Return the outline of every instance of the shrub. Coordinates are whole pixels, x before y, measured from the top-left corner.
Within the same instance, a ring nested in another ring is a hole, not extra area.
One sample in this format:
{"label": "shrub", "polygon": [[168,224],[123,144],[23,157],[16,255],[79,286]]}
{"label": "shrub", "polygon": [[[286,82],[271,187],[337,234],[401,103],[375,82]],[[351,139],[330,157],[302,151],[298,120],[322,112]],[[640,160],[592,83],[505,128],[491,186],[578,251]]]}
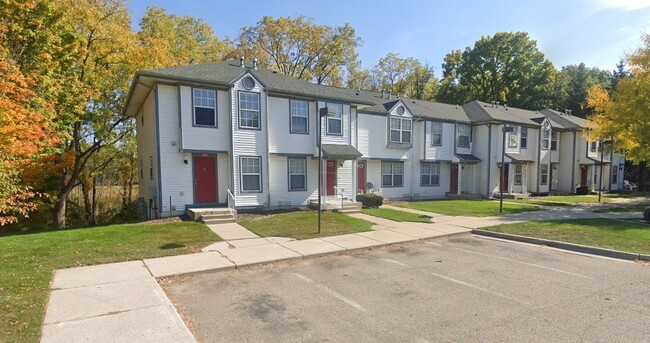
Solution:
{"label": "shrub", "polygon": [[581,186],[576,188],[576,194],[579,195],[588,195],[589,193],[589,188],[586,186]]}
{"label": "shrub", "polygon": [[643,216],[644,220],[650,222],[650,207],[648,207],[646,208],[645,209],[643,213]]}
{"label": "shrub", "polygon": [[379,195],[375,194],[358,194],[356,197],[356,201],[361,202],[363,207],[366,208],[376,208],[382,205],[383,203],[383,197]]}

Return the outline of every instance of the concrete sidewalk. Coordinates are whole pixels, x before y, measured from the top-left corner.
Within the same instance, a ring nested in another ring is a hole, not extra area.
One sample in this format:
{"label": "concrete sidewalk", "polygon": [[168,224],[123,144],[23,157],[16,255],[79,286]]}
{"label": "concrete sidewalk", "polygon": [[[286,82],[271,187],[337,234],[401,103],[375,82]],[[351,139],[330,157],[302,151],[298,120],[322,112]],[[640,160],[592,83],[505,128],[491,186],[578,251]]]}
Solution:
{"label": "concrete sidewalk", "polygon": [[352,215],[374,223],[373,231],[335,236],[302,240],[277,237],[262,238],[235,223],[208,226],[224,240],[206,247],[199,253],[148,259],[139,261],[66,269],[56,271],[48,304],[41,342],[195,342],[194,338],[177,312],[157,283],[156,278],[192,273],[217,271],[287,260],[299,260],[329,254],[465,233],[470,233],[472,229],[441,223],[400,223],[362,214]]}

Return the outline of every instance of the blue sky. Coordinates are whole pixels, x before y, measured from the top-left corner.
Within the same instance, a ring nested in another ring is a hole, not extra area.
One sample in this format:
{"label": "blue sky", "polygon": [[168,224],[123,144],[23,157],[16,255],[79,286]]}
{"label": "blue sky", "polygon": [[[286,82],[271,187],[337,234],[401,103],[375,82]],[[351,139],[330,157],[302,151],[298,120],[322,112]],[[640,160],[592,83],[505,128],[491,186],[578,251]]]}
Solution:
{"label": "blue sky", "polygon": [[538,43],[538,47],[556,67],[583,62],[588,66],[611,70],[623,55],[632,52],[640,46],[642,33],[650,33],[650,0],[537,0],[533,1],[519,0],[464,1],[456,0],[417,1],[413,0],[375,1],[341,1],[337,0],[319,1],[272,0],[262,1],[131,0],[127,5],[132,14],[133,27],[138,29],[138,23],[148,6],[156,5],[178,15],[188,15],[202,19],[210,24],[219,38],[236,37],[241,27],[253,25],[262,17],[266,15],[275,17],[304,15],[312,17],[320,24],[341,25],[347,22],[353,26],[365,43],[358,50],[364,68],[370,68],[389,52],[399,53],[400,57],[413,57],[433,65],[439,76],[444,55],[454,49],[463,49],[481,37],[503,31],[527,31]]}

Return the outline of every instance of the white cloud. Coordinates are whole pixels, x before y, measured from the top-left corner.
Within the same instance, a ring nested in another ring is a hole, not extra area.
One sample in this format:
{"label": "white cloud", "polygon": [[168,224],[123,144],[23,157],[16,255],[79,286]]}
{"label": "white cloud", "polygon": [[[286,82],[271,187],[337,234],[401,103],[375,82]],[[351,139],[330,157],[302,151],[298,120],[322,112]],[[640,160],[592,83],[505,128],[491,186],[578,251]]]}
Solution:
{"label": "white cloud", "polygon": [[597,0],[596,3],[603,9],[616,9],[626,11],[633,11],[645,9],[650,7],[650,0]]}

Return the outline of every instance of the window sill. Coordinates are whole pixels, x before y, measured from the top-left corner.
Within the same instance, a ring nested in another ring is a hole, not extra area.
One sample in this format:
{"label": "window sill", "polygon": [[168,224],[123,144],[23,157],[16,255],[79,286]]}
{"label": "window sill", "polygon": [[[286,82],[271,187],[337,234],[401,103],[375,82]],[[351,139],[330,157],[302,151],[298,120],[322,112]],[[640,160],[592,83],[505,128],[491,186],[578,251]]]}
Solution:
{"label": "window sill", "polygon": [[387,143],[386,147],[395,148],[399,148],[408,149],[412,147],[412,143],[404,143],[390,142],[388,143]]}
{"label": "window sill", "polygon": [[395,186],[389,186],[383,185],[380,187],[385,188],[401,188],[405,187],[403,185]]}

